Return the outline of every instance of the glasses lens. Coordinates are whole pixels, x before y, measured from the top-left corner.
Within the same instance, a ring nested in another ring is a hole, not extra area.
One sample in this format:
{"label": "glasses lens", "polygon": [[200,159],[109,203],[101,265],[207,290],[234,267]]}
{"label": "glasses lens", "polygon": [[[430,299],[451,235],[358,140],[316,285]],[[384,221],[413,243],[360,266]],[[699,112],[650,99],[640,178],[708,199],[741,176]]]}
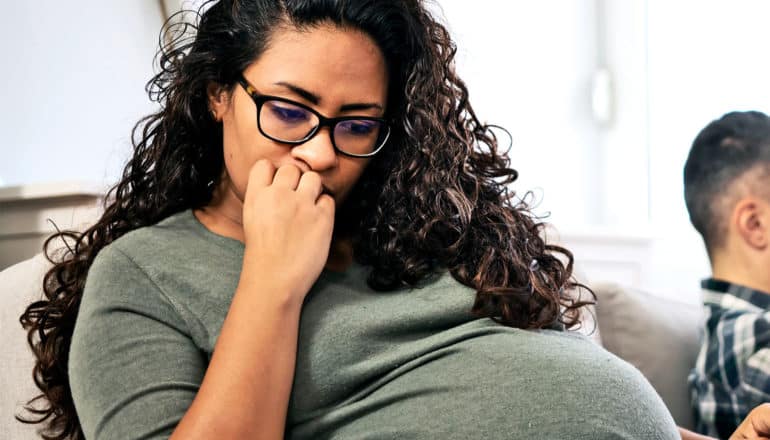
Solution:
{"label": "glasses lens", "polygon": [[334,138],[337,148],[347,153],[359,155],[372,153],[379,149],[387,139],[389,129],[383,122],[374,120],[364,119],[352,119],[338,122],[335,126],[334,131]]}
{"label": "glasses lens", "polygon": [[318,125],[319,121],[316,115],[304,108],[286,102],[274,100],[269,100],[264,103],[260,112],[260,126],[266,135],[279,140],[291,142],[300,141],[306,138]]}

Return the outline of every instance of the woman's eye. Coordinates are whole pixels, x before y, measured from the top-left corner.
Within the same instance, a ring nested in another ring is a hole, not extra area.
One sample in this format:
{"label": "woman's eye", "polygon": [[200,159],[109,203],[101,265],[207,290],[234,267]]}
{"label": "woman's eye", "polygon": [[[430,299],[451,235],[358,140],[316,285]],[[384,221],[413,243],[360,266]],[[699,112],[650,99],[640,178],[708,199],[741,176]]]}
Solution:
{"label": "woman's eye", "polygon": [[270,107],[271,112],[278,118],[284,121],[289,122],[300,122],[308,120],[308,112],[303,109],[298,108],[294,107],[290,107],[274,104],[273,103]]}
{"label": "woman's eye", "polygon": [[378,124],[373,121],[346,121],[341,123],[343,130],[348,133],[354,135],[368,135],[372,133],[376,128]]}

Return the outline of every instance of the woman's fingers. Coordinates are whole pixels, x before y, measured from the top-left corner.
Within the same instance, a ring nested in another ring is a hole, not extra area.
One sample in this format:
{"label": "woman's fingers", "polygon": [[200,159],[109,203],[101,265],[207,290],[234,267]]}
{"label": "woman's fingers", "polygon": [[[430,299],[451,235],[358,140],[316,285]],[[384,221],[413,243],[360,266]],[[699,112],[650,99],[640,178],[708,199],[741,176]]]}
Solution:
{"label": "woman's fingers", "polygon": [[268,159],[261,159],[254,164],[251,169],[248,184],[249,186],[260,187],[266,187],[272,184],[276,170],[273,164]]}
{"label": "woman's fingers", "polygon": [[302,174],[296,189],[297,193],[305,194],[311,201],[316,201],[323,191],[323,187],[321,177],[317,172],[310,171]]}
{"label": "woman's fingers", "polygon": [[335,202],[332,196],[325,194],[321,194],[317,201],[317,205],[322,212],[331,218],[334,218],[336,206]]}
{"label": "woman's fingers", "polygon": [[281,166],[275,173],[272,184],[276,186],[294,190],[296,189],[302,174],[301,170],[297,166],[289,164]]}
{"label": "woman's fingers", "polygon": [[303,173],[297,166],[290,164],[284,165],[277,169],[271,162],[265,159],[261,159],[252,166],[251,173],[249,180],[249,186],[256,188],[272,186],[280,187],[296,191],[305,195],[311,200],[316,201],[323,192],[323,186],[321,177],[317,172],[311,171]]}
{"label": "woman's fingers", "polygon": [[310,171],[303,174],[300,168],[292,164],[284,165],[274,171],[271,179],[272,165],[264,164],[254,165],[251,177],[258,183],[248,189],[243,208],[244,241],[246,246],[244,261],[250,261],[249,273],[280,291],[285,292],[292,300],[303,299],[319,276],[327,260],[334,226],[334,199],[323,191],[322,179],[318,173]]}

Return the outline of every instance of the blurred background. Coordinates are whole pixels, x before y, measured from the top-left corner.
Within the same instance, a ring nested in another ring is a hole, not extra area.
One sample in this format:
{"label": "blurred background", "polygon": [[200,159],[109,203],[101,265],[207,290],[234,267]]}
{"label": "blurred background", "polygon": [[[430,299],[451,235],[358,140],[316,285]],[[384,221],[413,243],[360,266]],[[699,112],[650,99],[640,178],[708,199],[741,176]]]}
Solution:
{"label": "blurred background", "polygon": [[[682,168],[692,140],[703,125],[729,111],[754,109],[770,113],[770,59],[765,55],[770,2],[764,0],[625,0],[542,0],[538,1],[438,0],[430,8],[447,24],[458,45],[457,68],[469,87],[472,102],[481,120],[507,127],[514,139],[509,155],[521,178],[513,186],[520,195],[532,190],[537,212],[554,225],[548,237],[573,249],[580,272],[591,281],[608,280],[642,288],[663,296],[696,303],[700,278],[708,275],[708,262],[700,240],[689,224],[682,194]],[[40,251],[35,243],[52,229],[46,218],[65,224],[88,220],[101,193],[116,181],[130,152],[130,131],[137,120],[154,109],[143,88],[152,75],[159,30],[166,17],[183,6],[196,7],[201,1],[122,0],[107,2],[92,0],[25,2],[3,0],[0,22],[0,48],[3,52],[0,91],[4,104],[0,116],[0,269]],[[84,208],[74,215],[72,206]]]}

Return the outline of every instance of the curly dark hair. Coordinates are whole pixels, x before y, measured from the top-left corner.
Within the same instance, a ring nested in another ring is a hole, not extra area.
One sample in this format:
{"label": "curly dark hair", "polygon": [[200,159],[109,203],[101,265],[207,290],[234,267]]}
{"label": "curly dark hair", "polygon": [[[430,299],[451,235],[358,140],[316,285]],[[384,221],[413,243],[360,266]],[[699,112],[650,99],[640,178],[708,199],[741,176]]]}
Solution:
{"label": "curly dark hair", "polygon": [[[133,153],[119,181],[108,193],[100,220],[84,232],[62,231],[47,239],[44,252],[53,265],[42,282],[46,298],[30,305],[20,319],[37,360],[32,375],[42,394],[27,403],[32,419],[17,418],[26,423],[44,423],[44,439],[83,439],[67,376],[69,347],[88,270],[100,250],[131,230],[151,225],[179,211],[203,207],[210,201],[223,171],[222,126],[208,114],[207,85],[213,83],[232,90],[243,70],[256,60],[270,43],[271,31],[281,24],[304,28],[330,23],[366,32],[382,50],[389,72],[388,117],[395,122],[389,144],[371,163],[338,213],[335,229],[346,231],[353,240],[355,261],[371,267],[368,285],[382,291],[412,286],[442,270],[448,270],[457,281],[478,291],[472,312],[505,325],[526,329],[578,325],[580,307],[592,303],[570,294],[578,285],[572,277],[572,254],[564,248],[546,244],[542,236],[544,225],[531,211],[525,197],[520,199],[508,186],[518,177],[490,126],[480,122],[469,103],[467,88],[454,69],[455,46],[446,28],[426,10],[421,0],[224,0],[207,2],[197,13],[197,23],[165,25],[157,61],[160,69],[146,86],[151,99],[161,104],[160,110],[138,121],[132,133]],[[68,252],[60,254],[49,250],[58,239],[72,243]]]}

